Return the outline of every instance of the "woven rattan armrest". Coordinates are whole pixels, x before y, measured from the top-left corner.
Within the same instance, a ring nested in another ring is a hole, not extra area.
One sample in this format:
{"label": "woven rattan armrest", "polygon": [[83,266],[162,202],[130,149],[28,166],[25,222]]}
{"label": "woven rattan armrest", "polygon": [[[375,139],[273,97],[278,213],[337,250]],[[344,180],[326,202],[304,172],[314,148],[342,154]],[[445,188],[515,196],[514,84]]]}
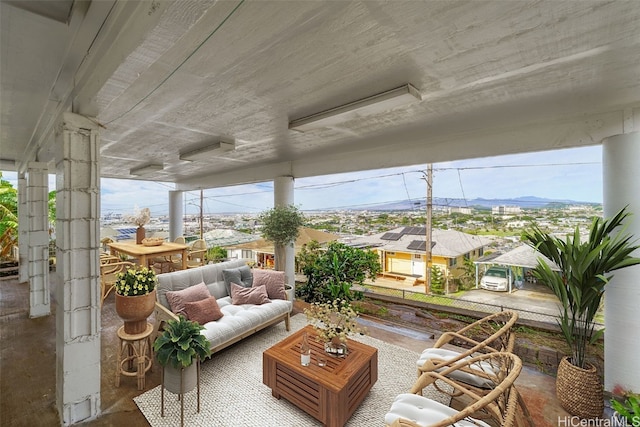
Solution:
{"label": "woven rattan armrest", "polygon": [[152,339],[154,342],[163,323],[172,320],[178,320],[179,318],[176,314],[172,312],[161,304],[156,301],[154,311],[155,317],[155,321],[153,330],[152,335]]}

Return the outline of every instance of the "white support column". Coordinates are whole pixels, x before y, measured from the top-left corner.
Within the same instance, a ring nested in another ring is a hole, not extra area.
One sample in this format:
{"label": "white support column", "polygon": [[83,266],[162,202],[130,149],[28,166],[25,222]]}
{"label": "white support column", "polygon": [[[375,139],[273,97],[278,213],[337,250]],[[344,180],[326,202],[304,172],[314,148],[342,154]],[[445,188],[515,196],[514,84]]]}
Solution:
{"label": "white support column", "polygon": [[58,286],[56,290],[57,309],[56,314],[56,404],[63,424],[68,425],[95,418],[100,414],[100,350],[99,242],[100,220],[99,132],[95,122],[73,113],[64,113],[56,131],[55,149],[56,171],[56,233]]}
{"label": "white support column", "polygon": [[29,162],[27,166],[26,179],[27,183],[28,229],[28,269],[30,293],[30,317],[32,318],[50,315],[49,258],[49,232],[48,209],[48,167],[46,163],[34,162]]}
{"label": "white support column", "polygon": [[184,235],[183,224],[183,191],[173,190],[169,192],[169,224],[170,240],[173,241],[178,237]]}
{"label": "white support column", "polygon": [[[633,266],[616,271],[610,283],[606,285],[605,298],[605,390],[610,391],[617,385],[636,392],[640,391],[640,369],[638,369],[638,359],[640,352],[640,290],[640,266]],[[605,218],[609,218],[625,206],[632,214],[624,224],[628,227],[625,232],[634,235],[634,239],[640,239],[640,131],[609,137],[603,141],[603,163],[604,213]],[[640,251],[636,251],[635,256],[640,257]]]}
{"label": "white support column", "polygon": [[[291,176],[281,176],[274,179],[274,206],[285,206],[294,204],[294,178]],[[294,243],[285,247],[285,259],[283,271],[285,272],[286,282],[288,284],[295,290],[295,243]]]}
{"label": "white support column", "polygon": [[28,214],[27,191],[27,180],[24,173],[18,173],[18,187],[17,191],[18,203],[18,235],[19,283],[27,283],[29,280],[28,245],[29,241],[28,230]]}

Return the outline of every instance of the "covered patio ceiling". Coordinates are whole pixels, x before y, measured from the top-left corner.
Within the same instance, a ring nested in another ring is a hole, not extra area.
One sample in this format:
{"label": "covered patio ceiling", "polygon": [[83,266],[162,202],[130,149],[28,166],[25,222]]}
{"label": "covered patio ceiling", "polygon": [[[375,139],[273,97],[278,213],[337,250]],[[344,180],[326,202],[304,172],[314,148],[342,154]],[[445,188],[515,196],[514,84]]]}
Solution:
{"label": "covered patio ceiling", "polygon": [[[52,161],[55,124],[64,110],[90,116],[102,125],[100,154],[102,177],[174,182],[179,189],[195,189],[269,180],[284,175],[300,177],[595,144],[640,122],[640,1],[333,1],[59,1],[2,1],[1,6],[1,94],[0,170],[24,170],[26,161]],[[290,129],[288,122],[408,84],[417,89],[419,99],[404,105],[349,117],[346,121],[304,131]],[[196,155],[193,161],[184,160],[184,153],[221,141],[226,149]],[[133,175],[131,170],[150,165],[150,173]]]}

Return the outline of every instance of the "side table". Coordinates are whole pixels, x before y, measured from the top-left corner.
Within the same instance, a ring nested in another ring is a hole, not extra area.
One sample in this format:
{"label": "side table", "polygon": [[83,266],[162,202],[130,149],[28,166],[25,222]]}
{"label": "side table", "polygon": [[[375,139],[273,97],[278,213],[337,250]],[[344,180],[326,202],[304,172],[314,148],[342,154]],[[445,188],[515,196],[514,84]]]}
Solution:
{"label": "side table", "polygon": [[133,377],[137,377],[137,382],[138,390],[143,390],[145,386],[145,374],[152,369],[153,359],[151,336],[153,330],[153,326],[148,322],[145,331],[139,334],[129,334],[124,331],[124,326],[120,327],[117,332],[120,342],[120,346],[118,354],[118,361],[115,385],[119,388],[121,375]]}

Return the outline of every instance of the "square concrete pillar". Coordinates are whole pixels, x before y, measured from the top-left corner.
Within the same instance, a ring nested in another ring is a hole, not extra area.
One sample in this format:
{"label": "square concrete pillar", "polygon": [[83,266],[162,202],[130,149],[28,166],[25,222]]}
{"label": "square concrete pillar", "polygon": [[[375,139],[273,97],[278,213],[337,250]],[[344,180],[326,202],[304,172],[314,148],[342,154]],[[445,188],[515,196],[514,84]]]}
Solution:
{"label": "square concrete pillar", "polygon": [[46,163],[30,162],[27,166],[26,178],[27,210],[27,227],[28,231],[27,252],[28,278],[30,290],[30,318],[38,317],[50,314],[49,259],[49,232],[48,209],[48,167]]}
{"label": "square concrete pillar", "polygon": [[58,306],[56,314],[56,355],[57,359],[56,400],[62,423],[68,425],[95,418],[100,414],[100,326],[99,275],[100,180],[99,171],[99,137],[98,128],[94,121],[72,113],[64,113],[56,134],[55,160],[56,164],[56,241],[57,273],[61,285],[55,290]]}

